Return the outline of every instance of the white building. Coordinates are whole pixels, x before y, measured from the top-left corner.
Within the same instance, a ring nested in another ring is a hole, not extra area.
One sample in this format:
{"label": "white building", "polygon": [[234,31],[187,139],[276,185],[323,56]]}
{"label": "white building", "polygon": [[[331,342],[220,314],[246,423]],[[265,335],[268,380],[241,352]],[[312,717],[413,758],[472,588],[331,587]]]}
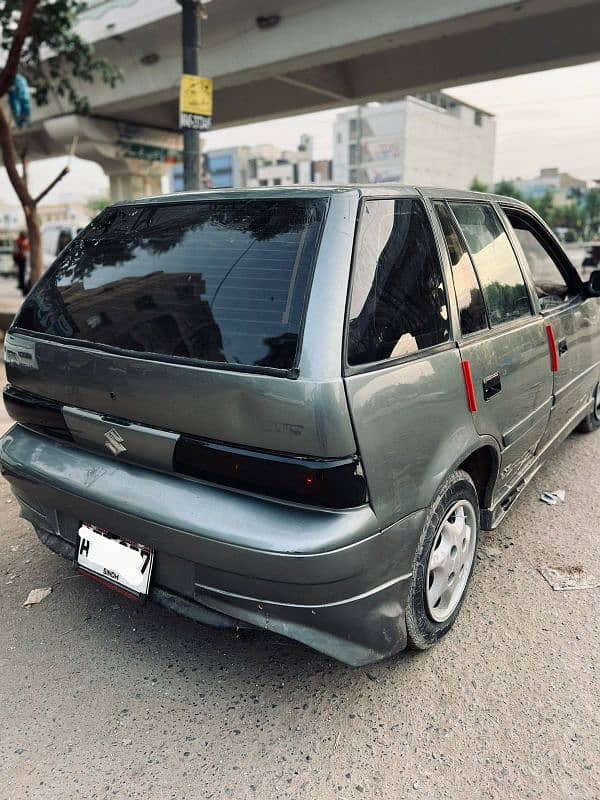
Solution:
{"label": "white building", "polygon": [[560,172],[557,167],[542,168],[538,176],[530,179],[524,179],[518,178],[513,181],[515,187],[519,189],[527,200],[540,199],[548,193],[552,193],[555,205],[569,204],[588,188],[586,181],[574,177],[568,173]]}
{"label": "white building", "polygon": [[362,106],[338,115],[334,126],[333,180],[337,183],[370,183],[391,182],[442,186],[461,189],[469,188],[474,178],[488,184],[492,183],[495,151],[495,118],[485,111],[463,103],[440,91],[414,97],[409,96],[397,102]]}
{"label": "white building", "polygon": [[40,204],[37,209],[38,216],[41,224],[58,223],[64,223],[77,228],[86,226],[90,221],[93,215],[85,203],[68,201],[59,203],[50,203]]}
{"label": "white building", "polygon": [[[204,171],[207,188],[238,188],[266,186],[287,186],[297,184],[322,183],[331,182],[331,162],[326,160],[312,161],[312,138],[304,133],[300,138],[299,147],[295,150],[282,150],[270,144],[251,146],[242,146],[209,150],[204,155]],[[183,166],[179,163],[171,170],[170,183],[171,191],[183,191]]]}
{"label": "white building", "polygon": [[6,204],[0,202],[0,231],[4,233],[16,233],[21,229],[25,227],[24,216],[20,207]]}

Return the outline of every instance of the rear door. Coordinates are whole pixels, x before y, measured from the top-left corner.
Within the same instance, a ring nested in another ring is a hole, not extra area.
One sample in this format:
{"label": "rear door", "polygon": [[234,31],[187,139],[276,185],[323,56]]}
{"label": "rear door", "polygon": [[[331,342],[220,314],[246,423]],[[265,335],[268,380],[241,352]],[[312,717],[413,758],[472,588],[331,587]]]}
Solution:
{"label": "rear door", "polygon": [[561,434],[587,406],[598,379],[598,365],[600,354],[597,343],[599,330],[598,303],[595,299],[584,299],[582,282],[559,245],[541,223],[531,214],[520,208],[505,206],[504,210],[516,240],[516,246],[535,287],[545,324],[550,328],[552,347],[555,343],[558,357],[554,374],[554,398],[551,416],[544,438],[544,443],[548,443]]}
{"label": "rear door", "polygon": [[478,433],[492,435],[498,442],[502,455],[500,479],[496,488],[496,500],[509,490],[532,459],[546,427],[551,407],[552,379],[544,320],[536,307],[508,237],[495,208],[491,202],[451,200],[446,204],[438,201],[435,205],[445,236],[453,269],[461,326],[460,352],[472,380],[475,397],[473,416]]}
{"label": "rear door", "polygon": [[475,434],[466,409],[464,388],[458,348],[450,336],[449,309],[443,272],[431,225],[422,198],[406,197],[369,199],[363,202],[355,245],[351,295],[348,313],[345,374],[348,399],[373,506],[381,525],[385,526],[429,504],[434,493],[453,461],[471,444]]}

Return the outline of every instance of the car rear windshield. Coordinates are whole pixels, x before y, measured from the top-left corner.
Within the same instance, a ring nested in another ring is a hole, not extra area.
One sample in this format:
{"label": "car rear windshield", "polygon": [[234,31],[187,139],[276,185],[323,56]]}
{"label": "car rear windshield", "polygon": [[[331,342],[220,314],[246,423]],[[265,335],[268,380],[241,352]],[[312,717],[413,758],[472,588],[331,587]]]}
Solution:
{"label": "car rear windshield", "polygon": [[123,206],[106,209],[62,254],[27,299],[15,323],[21,329],[93,345],[178,359],[289,370],[295,362],[311,273],[327,202],[323,199],[222,200]]}

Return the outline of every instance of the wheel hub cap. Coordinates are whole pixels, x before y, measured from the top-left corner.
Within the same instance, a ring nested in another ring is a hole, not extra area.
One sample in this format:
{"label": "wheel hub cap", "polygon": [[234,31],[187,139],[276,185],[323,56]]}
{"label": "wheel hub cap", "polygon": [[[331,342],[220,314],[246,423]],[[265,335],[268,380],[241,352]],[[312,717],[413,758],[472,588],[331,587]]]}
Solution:
{"label": "wheel hub cap", "polygon": [[474,508],[468,500],[460,500],[452,506],[443,519],[437,531],[429,557],[427,569],[425,592],[428,612],[434,621],[443,622],[449,618],[457,606],[465,590],[474,556],[476,540],[476,518]]}

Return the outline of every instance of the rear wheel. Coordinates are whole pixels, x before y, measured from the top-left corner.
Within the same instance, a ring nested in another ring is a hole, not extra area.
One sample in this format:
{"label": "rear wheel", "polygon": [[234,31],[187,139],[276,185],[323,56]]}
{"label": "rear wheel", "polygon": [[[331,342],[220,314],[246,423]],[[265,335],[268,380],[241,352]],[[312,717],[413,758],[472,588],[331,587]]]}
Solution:
{"label": "rear wheel", "polygon": [[472,573],[479,532],[479,507],[476,489],[468,473],[458,470],[449,476],[440,489],[429,509],[413,565],[413,575],[407,603],[406,615],[409,646],[415,649],[427,649],[443,637],[452,626],[459,613]]}
{"label": "rear wheel", "polygon": [[596,387],[593,398],[593,403],[592,408],[585,418],[582,420],[577,429],[578,431],[588,433],[596,431],[600,428],[600,382]]}

